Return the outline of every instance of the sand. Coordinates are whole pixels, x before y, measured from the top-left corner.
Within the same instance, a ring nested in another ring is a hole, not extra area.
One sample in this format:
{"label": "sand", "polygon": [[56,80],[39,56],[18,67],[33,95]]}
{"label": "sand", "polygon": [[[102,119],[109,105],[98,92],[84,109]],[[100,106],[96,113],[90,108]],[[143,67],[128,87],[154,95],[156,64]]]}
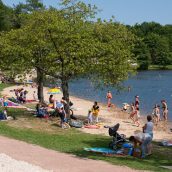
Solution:
{"label": "sand", "polygon": [[[114,106],[113,108],[109,109],[106,105],[99,103],[100,108],[99,119],[100,117],[100,122],[102,122],[102,126],[101,125],[100,129],[89,129],[85,128],[79,129],[82,131],[87,133],[96,134],[108,135],[108,129],[104,128],[103,126],[106,125],[113,125],[117,123],[120,123],[120,127],[118,131],[120,134],[124,134],[128,137],[134,134],[135,132],[142,131],[142,128],[146,121],[145,122],[145,117],[142,116],[141,120],[141,124],[139,128],[131,122],[132,121],[128,119],[129,115],[128,113],[124,112],[121,111],[118,107]],[[73,104],[74,114],[77,116],[82,116],[86,119],[88,111],[93,105],[93,102],[76,97],[72,96],[70,98],[74,105]],[[172,128],[172,123],[166,123],[162,121],[161,121],[159,125],[154,127],[154,136],[153,140],[161,140],[172,139],[172,133],[169,128]],[[27,99],[33,99],[33,93],[35,90],[37,94],[37,88],[32,88],[30,85],[26,87],[20,86],[14,86],[5,88],[2,92],[2,95],[7,95],[11,97],[14,96],[14,92],[13,92],[9,90],[14,90],[14,89],[23,87],[25,90],[29,91],[28,96],[27,94]],[[44,87],[44,97],[47,102],[48,102],[49,95],[48,92],[48,88]],[[58,95],[54,95],[54,96],[56,100],[60,100],[62,96],[62,94],[56,94]]]}

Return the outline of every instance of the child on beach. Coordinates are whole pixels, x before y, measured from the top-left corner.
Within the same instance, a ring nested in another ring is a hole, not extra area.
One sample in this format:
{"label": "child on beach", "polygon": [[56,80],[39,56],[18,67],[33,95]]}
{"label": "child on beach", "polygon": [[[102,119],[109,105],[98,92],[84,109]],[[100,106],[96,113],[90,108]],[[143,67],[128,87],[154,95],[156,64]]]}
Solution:
{"label": "child on beach", "polygon": [[140,120],[139,122],[140,118],[140,114],[139,107],[134,107],[136,108],[136,112],[135,117],[136,115],[135,123],[137,126],[138,128],[140,125]]}
{"label": "child on beach", "polygon": [[36,91],[34,91],[33,94],[33,100],[35,100],[36,102],[37,98]]}
{"label": "child on beach", "polygon": [[89,124],[93,122],[92,115],[92,111],[90,110],[89,109],[87,118],[88,120],[88,124]]}
{"label": "child on beach", "polygon": [[64,128],[62,129],[66,128],[65,124],[66,120],[66,113],[64,109],[64,106],[63,106],[59,108],[58,113],[60,117],[61,120],[60,125],[61,123],[61,128]]}
{"label": "child on beach", "polygon": [[96,123],[98,123],[99,107],[97,102],[94,102],[94,104],[92,108],[92,114],[95,119]]}

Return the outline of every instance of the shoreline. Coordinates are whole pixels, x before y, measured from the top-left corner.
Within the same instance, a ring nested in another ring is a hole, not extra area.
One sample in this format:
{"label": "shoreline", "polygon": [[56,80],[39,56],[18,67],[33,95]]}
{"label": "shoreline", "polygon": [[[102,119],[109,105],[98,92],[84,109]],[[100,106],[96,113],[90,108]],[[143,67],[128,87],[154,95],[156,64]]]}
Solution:
{"label": "shoreline", "polygon": [[[99,114],[100,122],[104,124],[98,129],[90,129],[84,128],[78,129],[81,131],[92,134],[96,134],[109,135],[108,133],[108,129],[107,129],[102,126],[107,125],[113,126],[117,123],[120,123],[120,127],[118,131],[120,134],[124,134],[128,137],[139,131],[142,132],[142,126],[146,123],[145,116],[141,114],[141,121],[140,119],[141,124],[140,127],[136,127],[131,121],[132,120],[128,119],[129,114],[126,112],[121,111],[121,109],[117,106],[113,107],[109,110],[106,105],[106,104],[99,102],[100,110],[100,116]],[[74,115],[79,116],[81,116],[86,119],[87,117],[88,110],[92,107],[94,102],[89,100],[78,97],[72,96],[70,96],[71,101],[74,103],[73,107]],[[163,121],[162,120],[158,126],[159,127],[155,127],[154,134],[154,140],[164,140],[172,138],[172,133],[169,128],[172,128],[172,123],[171,121],[167,123]],[[10,90],[14,90],[14,89],[23,87],[24,89],[29,91],[28,96],[27,94],[27,99],[33,99],[33,92],[35,91],[37,92],[36,88],[33,88],[29,85],[28,87],[18,86],[13,86],[5,88],[1,93],[3,95],[14,96],[14,92],[10,92]],[[48,101],[49,96],[47,87],[44,87],[44,95],[45,101]],[[56,98],[54,99],[61,100],[62,94],[61,93],[53,96]]]}

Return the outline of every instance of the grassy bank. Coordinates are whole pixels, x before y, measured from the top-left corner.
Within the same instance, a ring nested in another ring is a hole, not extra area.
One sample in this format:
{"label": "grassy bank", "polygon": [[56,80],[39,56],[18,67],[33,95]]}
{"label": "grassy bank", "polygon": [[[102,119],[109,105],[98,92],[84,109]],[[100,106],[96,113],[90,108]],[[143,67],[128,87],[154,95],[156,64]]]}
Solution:
{"label": "grassy bank", "polygon": [[[46,148],[77,155],[77,156],[106,161],[118,165],[125,165],[133,168],[145,170],[160,171],[164,171],[164,169],[161,169],[160,166],[168,166],[172,164],[172,148],[161,147],[154,143],[154,150],[153,155],[143,160],[131,157],[106,157],[100,154],[92,153],[87,152],[82,149],[85,147],[107,147],[111,139],[112,138],[98,135],[85,134],[75,129],[63,130],[56,126],[56,132],[48,132],[44,130],[40,131],[37,131],[32,128],[28,129],[24,128],[11,127],[8,123],[0,123],[0,134],[6,136],[19,140],[25,141],[29,143],[36,144]],[[46,121],[42,121],[43,126],[43,123],[47,123]],[[49,125],[50,129],[53,126]]]}
{"label": "grassy bank", "polygon": [[149,70],[163,70],[161,69],[166,70],[172,70],[172,65],[168,65],[164,68],[163,68],[158,65],[150,65],[149,68]]}
{"label": "grassy bank", "polygon": [[[12,138],[34,144],[39,145],[46,148],[55,150],[76,155],[80,157],[84,157],[92,159],[101,160],[117,165],[123,165],[128,166],[132,168],[144,170],[161,171],[169,171],[159,167],[162,166],[168,166],[172,164],[172,148],[165,147],[161,147],[156,143],[154,143],[153,148],[154,146],[153,155],[143,160],[137,158],[131,157],[107,157],[100,154],[93,153],[87,152],[82,149],[85,147],[107,147],[112,138],[110,137],[98,135],[94,135],[83,133],[78,130],[73,128],[66,130],[61,129],[58,125],[58,119],[54,118],[51,120],[40,119],[33,117],[32,113],[27,112],[22,110],[14,110],[10,109],[12,110],[8,110],[8,114],[16,117],[16,120],[13,120],[5,122],[0,122],[0,135],[6,136]],[[0,89],[6,87],[1,85]]]}

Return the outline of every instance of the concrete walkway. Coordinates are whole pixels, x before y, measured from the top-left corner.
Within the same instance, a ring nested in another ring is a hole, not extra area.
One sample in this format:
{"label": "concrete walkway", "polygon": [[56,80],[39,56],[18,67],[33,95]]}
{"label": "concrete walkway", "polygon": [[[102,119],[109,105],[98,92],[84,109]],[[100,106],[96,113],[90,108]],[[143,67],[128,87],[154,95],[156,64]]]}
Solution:
{"label": "concrete walkway", "polygon": [[[79,158],[75,156],[51,150],[46,149],[39,146],[34,145],[12,139],[10,139],[6,137],[0,136],[0,153],[3,153],[12,158],[19,161],[24,161],[31,164],[41,167],[43,169],[47,170],[51,170],[54,172],[106,172],[110,171],[117,172],[115,171],[126,172],[132,172],[137,171],[127,167],[119,166],[115,166],[105,162],[101,161],[87,159],[83,158]],[[10,170],[13,172],[12,169]]]}

